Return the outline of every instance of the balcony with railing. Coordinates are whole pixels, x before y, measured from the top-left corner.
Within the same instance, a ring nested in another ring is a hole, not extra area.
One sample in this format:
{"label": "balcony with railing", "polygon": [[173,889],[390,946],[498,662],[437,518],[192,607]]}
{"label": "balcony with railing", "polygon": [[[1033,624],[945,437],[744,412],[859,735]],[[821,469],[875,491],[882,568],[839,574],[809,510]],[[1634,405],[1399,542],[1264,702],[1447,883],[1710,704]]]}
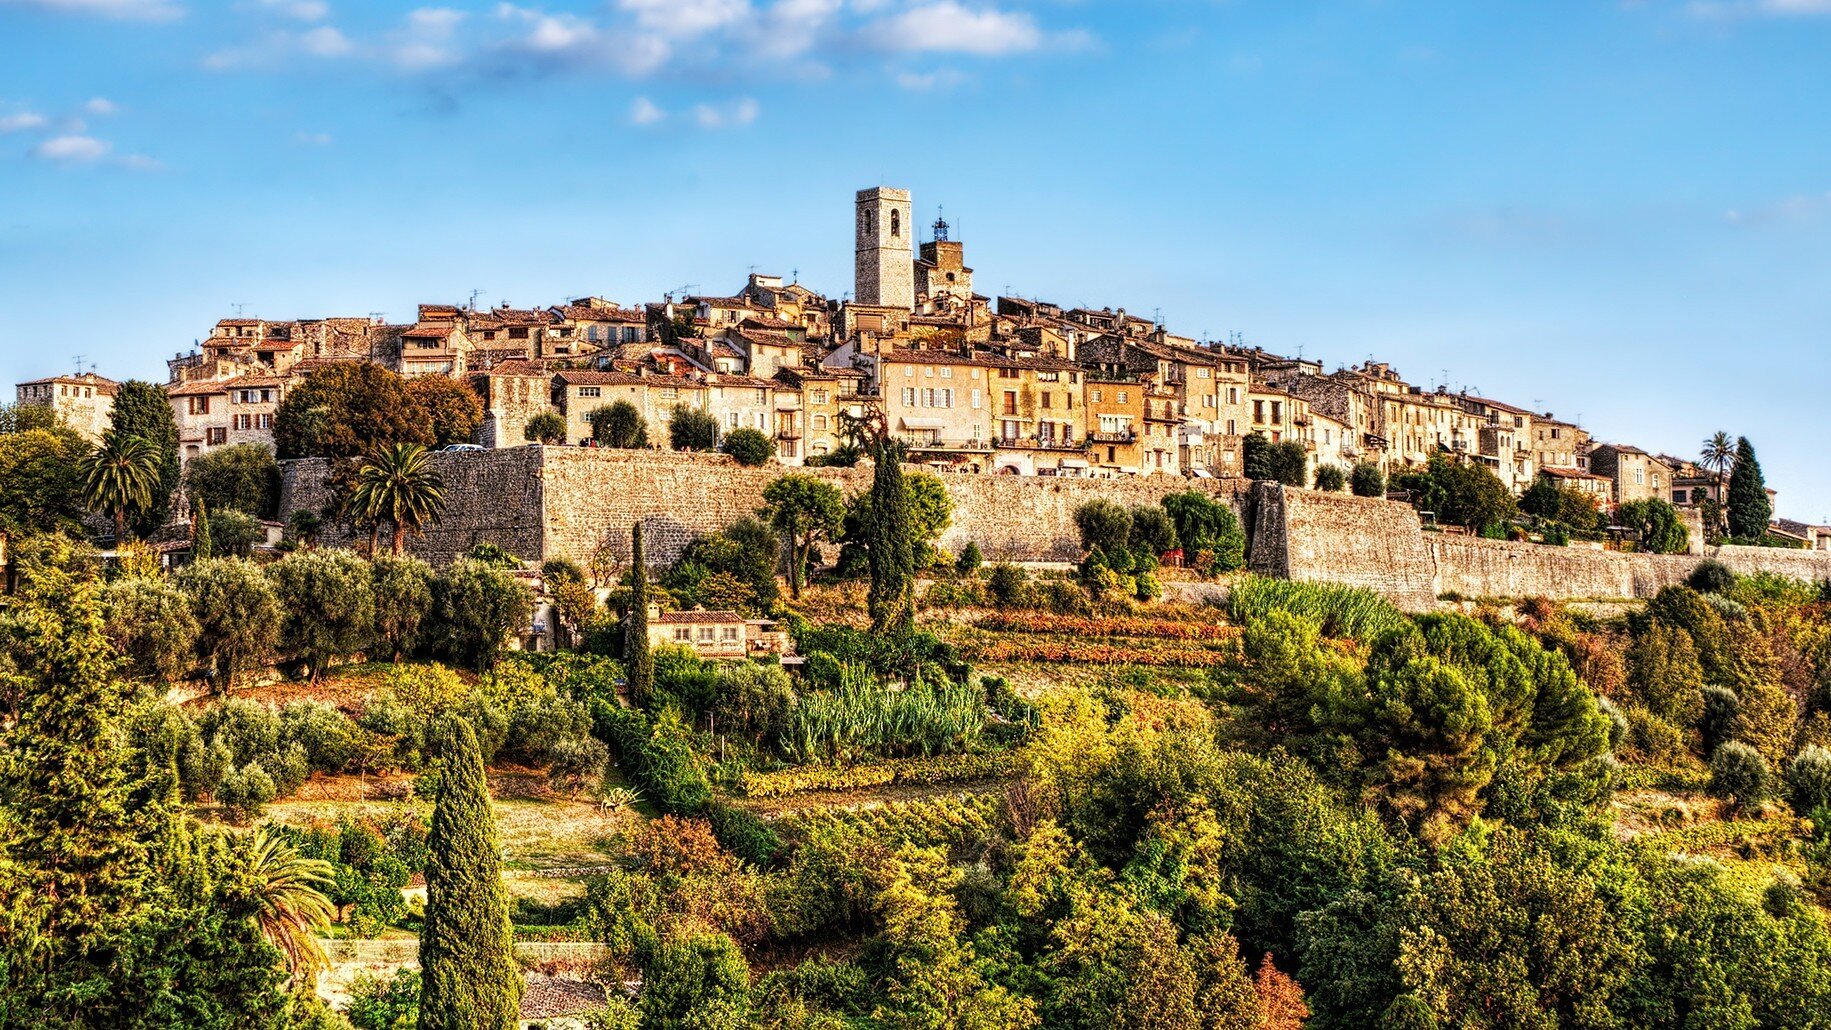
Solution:
{"label": "balcony with railing", "polygon": [[1017,450],[1075,452],[1083,452],[1088,448],[1088,441],[1084,438],[1078,444],[1071,435],[1048,437],[1032,436],[1000,437],[996,443],[1000,449]]}
{"label": "balcony with railing", "polygon": [[1134,442],[1137,438],[1136,433],[1130,429],[1114,431],[1095,431],[1089,434],[1089,440],[1094,443],[1105,444],[1128,444]]}

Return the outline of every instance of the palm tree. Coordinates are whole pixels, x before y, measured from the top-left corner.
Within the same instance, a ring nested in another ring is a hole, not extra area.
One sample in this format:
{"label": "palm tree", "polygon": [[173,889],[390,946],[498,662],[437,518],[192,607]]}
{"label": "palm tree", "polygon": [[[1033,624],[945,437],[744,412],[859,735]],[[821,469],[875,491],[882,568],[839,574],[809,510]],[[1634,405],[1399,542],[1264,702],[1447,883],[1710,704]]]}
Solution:
{"label": "palm tree", "polygon": [[442,478],[430,467],[430,455],[426,448],[418,444],[396,443],[368,458],[357,472],[357,484],[350,504],[360,518],[367,518],[373,525],[385,518],[393,524],[393,554],[403,553],[407,530],[420,531],[424,525],[438,521],[444,505]]}
{"label": "palm tree", "polygon": [[318,935],[328,929],[335,908],[323,891],[333,883],[333,868],[327,861],[301,857],[291,844],[263,827],[255,831],[249,841],[248,870],[255,883],[253,894],[256,920],[264,937],[283,953],[289,972],[296,975],[321,969],[326,959]]}
{"label": "palm tree", "polygon": [[1716,471],[1718,482],[1714,499],[1720,511],[1726,492],[1725,479],[1735,460],[1737,452],[1735,441],[1725,432],[1719,430],[1703,442],[1700,454],[1700,465]]}
{"label": "palm tree", "polygon": [[126,541],[126,522],[130,512],[150,508],[159,480],[159,453],[156,447],[142,438],[108,430],[103,433],[101,443],[81,461],[80,471],[84,498],[90,509],[109,512],[114,520],[116,547]]}

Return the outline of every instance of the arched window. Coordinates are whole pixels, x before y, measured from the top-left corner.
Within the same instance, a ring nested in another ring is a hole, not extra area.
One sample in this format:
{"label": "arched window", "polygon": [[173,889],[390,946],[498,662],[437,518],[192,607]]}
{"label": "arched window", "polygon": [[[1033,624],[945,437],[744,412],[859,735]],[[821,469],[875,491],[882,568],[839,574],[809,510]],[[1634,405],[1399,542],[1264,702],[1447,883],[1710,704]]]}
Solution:
{"label": "arched window", "polygon": [[891,215],[891,237],[900,237],[900,211],[892,208]]}

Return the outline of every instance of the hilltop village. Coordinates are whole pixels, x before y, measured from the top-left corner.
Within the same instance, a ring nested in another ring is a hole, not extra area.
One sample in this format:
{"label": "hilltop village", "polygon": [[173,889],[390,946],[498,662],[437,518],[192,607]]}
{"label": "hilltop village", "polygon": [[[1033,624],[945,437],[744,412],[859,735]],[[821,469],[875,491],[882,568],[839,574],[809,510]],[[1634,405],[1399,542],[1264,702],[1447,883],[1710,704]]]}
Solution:
{"label": "hilltop village", "polygon": [[[1388,481],[1439,456],[1485,466],[1517,496],[1543,477],[1593,498],[1605,512],[1626,503],[1660,498],[1684,510],[1725,502],[1721,471],[1623,442],[1597,442],[1576,422],[1496,399],[1411,384],[1384,361],[1326,371],[1321,362],[1193,339],[1120,308],[1067,308],[1042,300],[977,293],[963,243],[938,219],[920,242],[909,191],[879,186],[856,194],[854,289],[838,301],[780,276],[754,273],[730,296],[686,295],[626,306],[595,296],[534,308],[422,303],[412,325],[364,317],[222,318],[194,350],[169,359],[166,391],[178,426],[182,460],[231,444],[271,444],[281,400],[315,370],[339,363],[376,363],[404,377],[446,376],[473,388],[485,412],[473,445],[493,449],[527,444],[530,424],[552,412],[565,427],[547,442],[594,444],[593,413],[624,400],[642,414],[649,446],[667,449],[669,416],[682,407],[710,414],[720,435],[749,428],[773,441],[776,461],[787,466],[824,463],[846,447],[846,420],[870,413],[907,446],[910,460],[942,471],[1029,476],[1233,478],[1243,476],[1248,437],[1302,448],[1304,486],[1322,470],[1374,465]],[[66,423],[96,439],[107,426],[116,382],[86,371],[17,384],[17,401],[57,408]],[[1831,530],[1782,521],[1773,530],[1810,547],[1831,546]]]}

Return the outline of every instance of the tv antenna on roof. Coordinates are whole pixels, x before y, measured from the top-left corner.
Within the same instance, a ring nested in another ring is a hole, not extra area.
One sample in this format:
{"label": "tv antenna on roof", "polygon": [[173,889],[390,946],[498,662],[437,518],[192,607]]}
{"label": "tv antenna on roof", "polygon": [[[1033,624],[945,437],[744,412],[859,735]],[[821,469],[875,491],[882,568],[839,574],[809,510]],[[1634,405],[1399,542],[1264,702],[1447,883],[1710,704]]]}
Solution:
{"label": "tv antenna on roof", "polygon": [[798,268],[793,268],[791,271],[791,283],[798,284]]}
{"label": "tv antenna on roof", "polygon": [[476,302],[478,297],[482,295],[486,295],[486,291],[479,289],[474,289],[470,292],[469,299],[469,309],[474,312],[476,309]]}
{"label": "tv antenna on roof", "polygon": [[242,317],[245,306],[243,303],[234,303],[231,305],[234,310],[236,317]]}
{"label": "tv antenna on roof", "polygon": [[81,354],[77,354],[73,356],[73,361],[76,373],[80,375],[83,369],[84,360],[85,356]]}

